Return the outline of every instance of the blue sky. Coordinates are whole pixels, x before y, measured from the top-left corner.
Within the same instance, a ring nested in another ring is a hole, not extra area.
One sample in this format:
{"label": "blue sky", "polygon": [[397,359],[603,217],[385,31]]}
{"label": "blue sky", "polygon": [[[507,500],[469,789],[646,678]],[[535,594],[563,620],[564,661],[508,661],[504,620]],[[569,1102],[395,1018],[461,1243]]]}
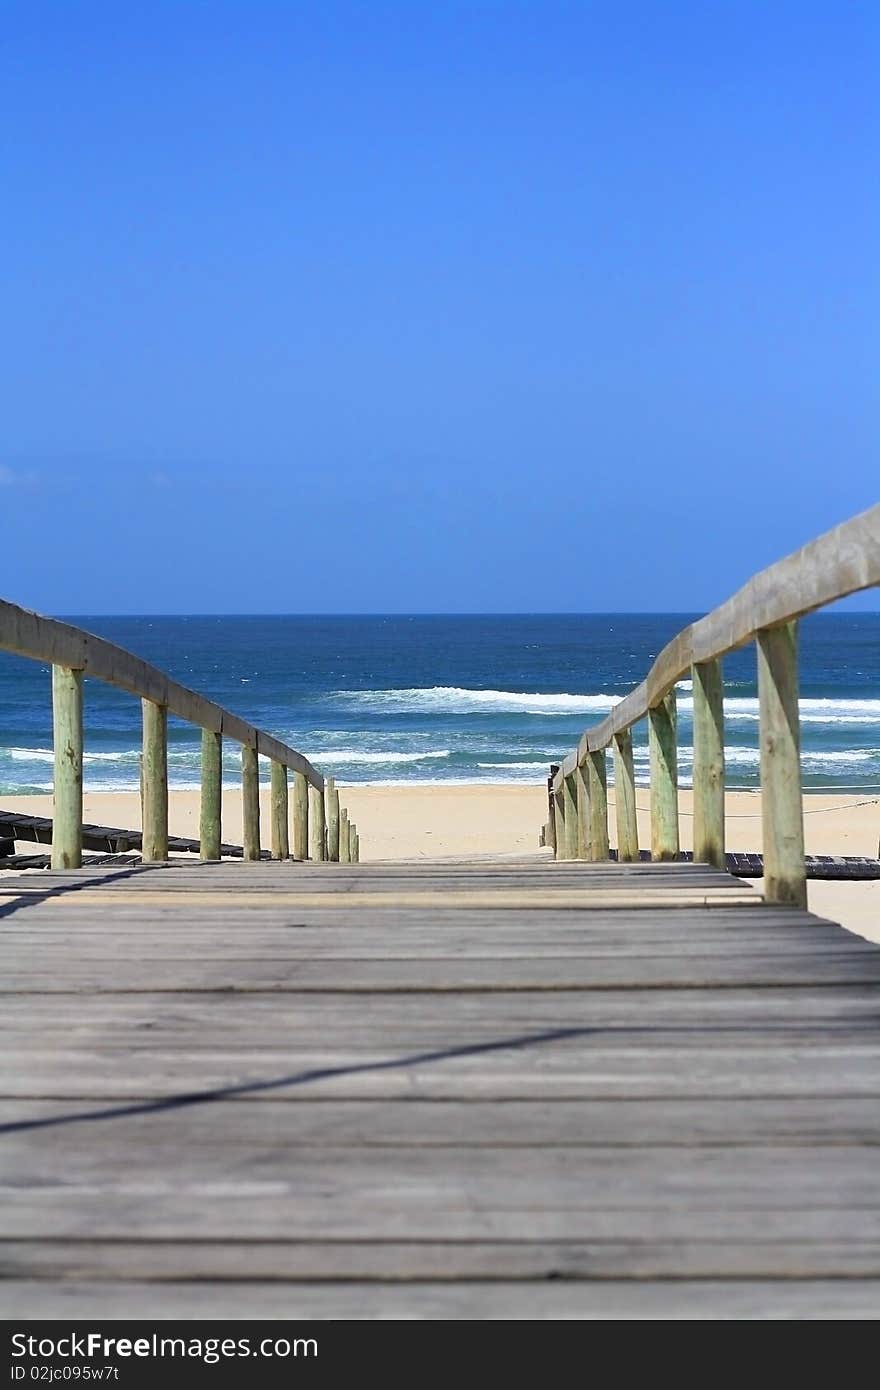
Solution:
{"label": "blue sky", "polygon": [[7,1],[0,58],[4,187],[0,509],[3,594],[47,612],[703,610],[721,600],[755,570],[876,500],[878,403],[868,379],[877,348],[877,6],[844,0],[755,3],[460,3],[80,2]]}

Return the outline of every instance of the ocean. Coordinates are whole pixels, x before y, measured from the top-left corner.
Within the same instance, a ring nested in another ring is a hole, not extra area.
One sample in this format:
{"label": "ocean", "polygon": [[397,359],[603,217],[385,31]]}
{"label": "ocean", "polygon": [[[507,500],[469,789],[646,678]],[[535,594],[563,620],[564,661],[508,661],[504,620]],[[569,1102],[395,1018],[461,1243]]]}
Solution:
{"label": "ocean", "polygon": [[[70,621],[120,644],[305,753],[321,770],[344,783],[539,783],[589,724],[599,721],[643,676],[660,649],[694,614],[503,616],[79,617]],[[880,789],[880,614],[822,613],[801,623],[801,706],[804,786],[809,790]],[[0,652],[0,793],[47,792],[52,786],[50,681],[47,667]],[[97,681],[86,681],[85,785],[92,790],[137,789],[140,734],[140,702]],[[756,661],[753,645],[725,659],[727,779],[729,787],[754,788],[758,780]],[[173,719],[169,723],[169,777],[174,788],[199,786],[199,732]],[[692,767],[691,693],[687,681],[678,690],[680,785],[690,786]],[[635,737],[636,778],[647,784],[646,729],[638,728]],[[225,750],[225,780],[236,782],[239,749],[230,743]]]}

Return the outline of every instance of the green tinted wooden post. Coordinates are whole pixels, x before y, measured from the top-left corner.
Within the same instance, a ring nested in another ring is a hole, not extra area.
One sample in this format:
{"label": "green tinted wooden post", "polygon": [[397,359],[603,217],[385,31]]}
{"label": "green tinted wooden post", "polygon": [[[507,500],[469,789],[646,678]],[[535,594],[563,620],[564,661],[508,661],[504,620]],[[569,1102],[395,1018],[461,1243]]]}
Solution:
{"label": "green tinted wooden post", "polygon": [[53,809],[53,831],[51,865],[53,870],[80,868],[82,861],[83,672],[53,664],[52,673],[54,766]]}
{"label": "green tinted wooden post", "polygon": [[289,835],[288,831],[289,799],[287,766],[272,759],[270,774],[271,840],[271,853],[273,860],[284,861],[289,858]]}
{"label": "green tinted wooden post", "polygon": [[333,778],[327,778],[325,784],[325,811],[327,827],[327,849],[328,859],[333,862],[339,862],[339,823],[340,811],[338,791]]}
{"label": "green tinted wooden post", "polygon": [[550,764],[550,774],[547,781],[548,801],[548,818],[544,844],[553,849],[555,855],[557,848],[555,804],[555,794],[553,790],[553,780],[559,768],[559,764]]}
{"label": "green tinted wooden post", "polygon": [[352,862],[356,863],[360,863],[359,842],[359,834],[356,832],[352,840],[351,853]]}
{"label": "green tinted wooden post", "polygon": [[322,862],[325,857],[325,816],[324,799],[322,791],[309,784],[309,858],[314,862]]}
{"label": "green tinted wooden post", "polygon": [[309,837],[309,813],[308,782],[304,773],[295,770],[294,775],[293,821],[293,858],[298,861],[304,861],[308,859]]}
{"label": "green tinted wooden post", "polygon": [[222,737],[220,733],[203,728],[201,738],[200,848],[200,858],[204,861],[219,861],[221,856],[222,786]]}
{"label": "green tinted wooden post", "polygon": [[656,861],[669,861],[678,859],[680,848],[677,791],[676,699],[674,690],[669,692],[660,704],[649,710],[649,739],[651,794],[651,843],[652,859]]}
{"label": "green tinted wooden post", "polygon": [[562,781],[553,793],[555,856],[558,861],[567,858],[567,845],[565,819],[565,806],[563,785]]}
{"label": "green tinted wooden post", "polygon": [[591,855],[590,838],[590,817],[589,790],[586,769],[580,764],[576,769],[574,775],[576,811],[577,821],[576,844],[576,857],[580,860],[589,860]]}
{"label": "green tinted wooden post", "polygon": [[723,681],[720,659],[692,665],[692,677],[694,706],[693,725],[694,764],[693,779],[694,828],[693,860],[725,868],[724,747]]}
{"label": "green tinted wooden post", "polygon": [[353,822],[349,822],[349,862],[356,863],[359,861],[359,839],[356,826]]}
{"label": "green tinted wooden post", "polygon": [[631,731],[627,729],[615,734],[613,740],[613,754],[615,778],[615,810],[618,856],[618,862],[639,862],[639,848],[633,752]]}
{"label": "green tinted wooden post", "polygon": [[242,744],[241,754],[242,768],[242,810],[243,832],[243,856],[246,861],[258,861],[261,857],[259,785],[258,758],[256,749]]}
{"label": "green tinted wooden post", "polygon": [[594,862],[609,860],[606,753],[603,749],[588,753],[585,764],[590,812],[590,828],[589,832],[590,856]]}
{"label": "green tinted wooden post", "polygon": [[340,810],[339,831],[339,863],[350,863],[350,849],[351,847],[349,825],[348,812],[343,806]]}
{"label": "green tinted wooden post", "polygon": [[763,888],[765,901],[805,907],[807,901],[805,868],[798,695],[797,622],[759,632],[757,639],[764,872]]}
{"label": "green tinted wooden post", "polygon": [[564,826],[564,858],[573,860],[577,858],[578,822],[577,793],[574,775],[564,777],[562,789]]}
{"label": "green tinted wooden post", "polygon": [[160,862],[168,859],[168,794],[167,771],[167,708],[147,699],[142,699],[143,744],[142,773],[143,777],[142,790],[142,861],[147,862]]}

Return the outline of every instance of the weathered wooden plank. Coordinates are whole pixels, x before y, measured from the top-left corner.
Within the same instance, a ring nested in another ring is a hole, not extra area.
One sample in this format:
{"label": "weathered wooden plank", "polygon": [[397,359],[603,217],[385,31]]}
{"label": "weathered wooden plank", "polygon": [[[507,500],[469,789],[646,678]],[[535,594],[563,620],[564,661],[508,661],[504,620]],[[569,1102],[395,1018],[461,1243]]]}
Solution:
{"label": "weathered wooden plank", "polygon": [[880,1280],[851,1278],[766,1281],[730,1280],[595,1281],[557,1280],[503,1282],[323,1282],[312,1284],[288,1282],[164,1282],[67,1280],[53,1285],[10,1279],[3,1288],[8,1318],[85,1319],[100,1309],[103,1319],[130,1319],[133,1307],[141,1318],[290,1319],[428,1318],[450,1320],[502,1319],[655,1320],[761,1320],[798,1319],[847,1320],[876,1318]]}

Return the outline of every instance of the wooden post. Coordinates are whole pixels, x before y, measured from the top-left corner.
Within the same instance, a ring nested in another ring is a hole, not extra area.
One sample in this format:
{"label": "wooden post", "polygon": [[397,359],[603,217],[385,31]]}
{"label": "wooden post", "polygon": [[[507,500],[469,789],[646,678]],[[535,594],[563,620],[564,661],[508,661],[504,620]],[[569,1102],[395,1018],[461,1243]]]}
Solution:
{"label": "wooden post", "polygon": [[586,763],[588,800],[590,809],[590,822],[589,839],[591,859],[595,862],[609,860],[606,753],[604,749],[588,753]]}
{"label": "wooden post", "polygon": [[284,861],[289,858],[289,836],[288,829],[289,799],[287,766],[272,759],[270,777],[271,835],[271,853],[273,860]]}
{"label": "wooden post", "polygon": [[615,776],[615,809],[618,863],[639,861],[639,846],[632,739],[631,731],[627,729],[620,732],[613,737],[613,753]]}
{"label": "wooden post", "polygon": [[798,698],[797,623],[792,623],[759,632],[757,637],[764,873],[764,897],[766,901],[806,907],[806,892]]}
{"label": "wooden post", "polygon": [[168,860],[168,795],[167,772],[167,708],[147,699],[142,699],[143,749],[142,862],[159,862]]}
{"label": "wooden post", "polygon": [[576,784],[572,774],[563,779],[562,790],[564,825],[564,858],[573,860],[577,858],[578,826],[578,813]]}
{"label": "wooden post", "polygon": [[555,795],[553,789],[553,780],[559,769],[559,764],[551,764],[547,783],[548,793],[548,828],[549,832],[544,842],[556,852],[557,848],[555,813]]}
{"label": "wooden post", "polygon": [[359,834],[356,832],[353,838],[351,849],[351,857],[353,863],[360,863],[359,846]]}
{"label": "wooden post", "polygon": [[343,806],[340,810],[339,831],[339,863],[350,863],[350,840],[348,812]]}
{"label": "wooden post", "polygon": [[555,856],[558,861],[567,858],[567,846],[565,820],[564,794],[562,785],[553,792],[553,815]]}
{"label": "wooden post", "polygon": [[200,858],[204,861],[219,861],[221,856],[222,778],[222,737],[220,733],[203,728],[201,740],[200,850]]}
{"label": "wooden post", "polygon": [[308,782],[304,773],[295,770],[294,777],[293,836],[293,856],[295,860],[304,861],[308,859],[309,835],[309,811]]}
{"label": "wooden post", "polygon": [[325,780],[325,815],[327,827],[327,856],[330,861],[339,862],[339,821],[340,811],[338,790],[332,777]]}
{"label": "wooden post", "polygon": [[693,725],[694,766],[693,773],[694,836],[694,860],[725,868],[724,747],[723,682],[720,659],[692,665],[693,698],[694,702]]}
{"label": "wooden post", "polygon": [[261,859],[260,819],[258,757],[256,749],[242,744],[241,754],[242,770],[243,859],[247,861],[256,861]]}
{"label": "wooden post", "polygon": [[658,705],[649,710],[649,735],[651,798],[651,845],[652,859],[656,861],[678,860],[680,846],[679,835],[677,787],[676,700],[673,689]]}
{"label": "wooden post", "polygon": [[574,774],[577,824],[576,843],[576,857],[580,860],[589,860],[591,855],[590,838],[590,815],[589,788],[586,769],[580,764]]}
{"label": "wooden post", "polygon": [[356,863],[359,861],[359,839],[356,826],[353,822],[349,822],[349,862]]}
{"label": "wooden post", "polygon": [[309,789],[309,858],[314,862],[323,862],[325,855],[325,821],[324,800],[322,792],[310,784]]}
{"label": "wooden post", "polygon": [[82,861],[82,832],[83,696],[83,672],[54,664],[52,670],[54,762],[52,870],[80,868]]}

